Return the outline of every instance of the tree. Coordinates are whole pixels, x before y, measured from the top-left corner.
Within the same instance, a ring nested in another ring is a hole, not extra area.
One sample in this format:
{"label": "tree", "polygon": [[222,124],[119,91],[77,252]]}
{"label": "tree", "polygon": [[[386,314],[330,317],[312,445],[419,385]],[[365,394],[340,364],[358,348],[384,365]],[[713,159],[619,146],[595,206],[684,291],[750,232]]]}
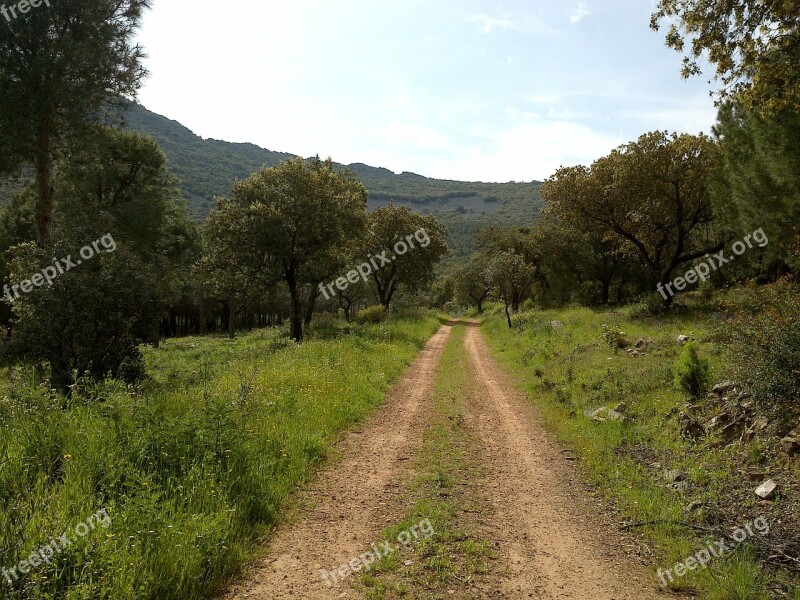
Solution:
{"label": "tree", "polygon": [[766,116],[735,102],[728,102],[721,108],[717,125],[714,131],[719,143],[718,157],[711,181],[711,196],[721,220],[732,231],[754,231],[762,227],[769,235],[770,243],[763,250],[772,278],[785,274],[787,268],[800,269],[800,111],[786,110],[775,116]]}
{"label": "tree", "polygon": [[0,173],[12,173],[29,164],[34,167],[37,193],[36,214],[37,243],[41,248],[50,245],[54,196],[55,161],[65,152],[68,144],[76,145],[101,117],[104,109],[134,95],[145,73],[141,65],[142,49],[131,42],[144,9],[149,8],[150,0],[58,0],[26,11],[0,27]]}
{"label": "tree", "polygon": [[511,252],[500,252],[492,256],[487,273],[490,284],[492,296],[499,301],[504,303],[508,326],[512,328],[512,323],[510,311],[518,312],[520,304],[529,296],[535,275],[535,267],[526,261],[522,255]]}
{"label": "tree", "polygon": [[448,251],[445,241],[446,231],[439,221],[433,216],[424,216],[414,212],[409,207],[390,204],[372,212],[369,216],[366,243],[368,258],[376,268],[372,270],[371,276],[375,284],[379,302],[387,313],[394,295],[401,286],[408,291],[415,291],[433,280],[435,266]]}
{"label": "tree", "polygon": [[488,299],[491,289],[488,274],[489,261],[486,255],[481,253],[475,253],[468,262],[457,270],[454,276],[454,293],[456,301],[467,306],[476,306],[479,314],[483,314],[483,304]]}
{"label": "tree", "polygon": [[262,235],[256,216],[250,207],[222,198],[216,198],[215,205],[203,225],[203,230],[208,246],[198,274],[209,293],[226,304],[228,319],[228,335],[232,340],[235,336],[236,317],[247,301],[263,294],[279,280],[279,271],[268,239]]}
{"label": "tree", "polygon": [[166,171],[166,159],[152,140],[133,133],[99,127],[81,152],[67,161],[55,183],[56,208],[51,248],[43,249],[30,242],[12,247],[7,300],[13,301],[14,324],[10,350],[13,356],[29,362],[50,364],[52,386],[66,394],[75,374],[101,380],[110,374],[130,382],[144,375],[144,365],[138,346],[152,338],[152,329],[170,298],[172,282],[171,273],[187,270],[195,256],[196,230],[187,215],[174,178]]}
{"label": "tree", "polygon": [[[544,184],[541,194],[548,203],[548,209],[561,220],[579,227],[586,222],[602,227],[604,231],[631,245],[638,252],[648,271],[651,285],[664,286],[671,283],[672,275],[677,267],[723,249],[727,240],[713,227],[713,215],[707,181],[713,164],[714,144],[707,136],[677,135],[655,132],[644,135],[637,141],[621,147],[588,167],[580,166],[561,169]],[[673,296],[664,301],[670,305]]]}
{"label": "tree", "polygon": [[286,283],[291,299],[291,335],[298,342],[303,340],[303,324],[319,294],[318,284],[335,277],[343,266],[345,253],[342,249],[348,246],[349,240],[362,234],[366,219],[367,192],[350,171],[336,171],[331,160],[322,161],[318,158],[307,163],[300,158],[284,162],[273,168],[265,168],[235,185],[230,201],[252,222],[252,231],[256,232],[259,246],[275,266],[278,276]]}
{"label": "tree", "polygon": [[[716,74],[725,86],[723,96],[742,96],[751,107],[760,106],[771,110],[792,107],[800,110],[800,0],[767,1],[761,0],[660,0],[657,11],[652,15],[651,28],[658,30],[663,19],[672,22],[666,37],[667,45],[680,52],[685,52],[683,73],[686,78],[701,73],[700,61],[706,56],[716,67]],[[692,44],[686,51],[687,40]]]}

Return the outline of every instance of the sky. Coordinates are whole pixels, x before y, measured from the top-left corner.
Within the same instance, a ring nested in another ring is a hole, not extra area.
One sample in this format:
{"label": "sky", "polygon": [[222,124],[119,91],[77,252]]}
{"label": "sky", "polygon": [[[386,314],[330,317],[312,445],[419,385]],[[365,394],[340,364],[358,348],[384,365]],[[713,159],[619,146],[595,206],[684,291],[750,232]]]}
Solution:
{"label": "sky", "polygon": [[145,64],[150,74],[138,96],[146,108],[183,124],[202,137],[255,144],[276,151],[327,158],[346,164],[361,163],[443,179],[495,182],[545,180],[560,166],[585,165],[651,130],[708,134],[717,117],[708,77],[681,79],[681,56],[664,45],[664,34],[648,28],[656,0],[284,0],[240,0],[228,3],[211,0],[156,0],[144,18],[137,40],[148,54]]}

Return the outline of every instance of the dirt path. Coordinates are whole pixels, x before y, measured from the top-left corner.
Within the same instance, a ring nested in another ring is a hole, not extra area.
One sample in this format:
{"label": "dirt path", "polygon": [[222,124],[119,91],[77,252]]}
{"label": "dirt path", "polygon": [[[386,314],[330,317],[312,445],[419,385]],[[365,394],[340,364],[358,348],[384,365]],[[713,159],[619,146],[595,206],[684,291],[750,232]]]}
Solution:
{"label": "dirt path", "polygon": [[330,571],[364,552],[370,543],[379,542],[378,535],[385,527],[394,523],[391,513],[406,463],[413,455],[420,440],[418,422],[425,414],[425,404],[436,375],[441,355],[451,330],[451,326],[443,326],[429,341],[404,376],[391,390],[385,404],[365,425],[362,431],[351,434],[340,446],[342,459],[320,474],[316,482],[305,494],[304,500],[314,505],[298,521],[279,528],[270,543],[268,555],[247,581],[231,590],[224,598],[231,599],[298,600],[358,597],[348,587],[348,582],[327,587],[321,576],[321,569]]}
{"label": "dirt path", "polygon": [[645,568],[634,564],[606,541],[618,539],[619,534],[606,528],[596,511],[590,505],[574,469],[566,460],[561,448],[550,440],[530,402],[514,390],[509,379],[491,357],[476,325],[468,329],[465,341],[476,386],[469,418],[484,446],[482,454],[491,474],[487,494],[494,507],[494,539],[507,562],[508,571],[499,585],[503,598],[627,600],[667,597],[655,594],[653,580]]}
{"label": "dirt path", "polygon": [[[637,600],[672,597],[655,593],[653,576],[619,550],[620,537],[592,502],[573,465],[566,460],[561,448],[549,438],[532,403],[512,387],[511,381],[491,357],[477,326],[470,326],[463,340],[469,358],[468,389],[452,390],[465,409],[467,428],[475,433],[471,457],[485,468],[486,475],[468,482],[479,486],[490,521],[480,524],[481,535],[497,550],[497,559],[481,584],[449,592],[452,598]],[[362,431],[351,434],[341,445],[341,459],[322,472],[303,497],[310,507],[301,511],[299,520],[280,527],[271,541],[266,557],[245,582],[229,592],[225,599],[295,599],[362,598],[351,586],[351,579],[327,588],[321,576],[321,568],[330,571],[365,552],[371,542],[379,542],[380,531],[403,520],[403,482],[408,481],[410,459],[421,449],[421,430],[432,409],[431,399],[444,348],[452,330],[445,325],[429,342],[401,380],[392,390],[384,406],[366,423]],[[429,598],[425,590],[413,590],[413,598]]]}

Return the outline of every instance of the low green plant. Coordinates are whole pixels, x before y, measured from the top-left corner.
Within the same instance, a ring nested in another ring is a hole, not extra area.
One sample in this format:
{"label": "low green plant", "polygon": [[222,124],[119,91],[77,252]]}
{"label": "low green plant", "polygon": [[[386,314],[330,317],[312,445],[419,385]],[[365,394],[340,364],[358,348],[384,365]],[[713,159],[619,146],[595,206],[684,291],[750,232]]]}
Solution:
{"label": "low green plant", "polygon": [[602,336],[607,345],[615,349],[621,349],[627,347],[629,344],[625,338],[625,332],[618,326],[609,326],[603,323],[602,328]]}
{"label": "low green plant", "polygon": [[698,353],[696,343],[692,342],[688,342],[685,346],[680,356],[673,366],[674,382],[676,386],[694,397],[698,397],[705,393],[710,385],[710,367],[708,361],[700,357]]}
{"label": "low green plant", "polygon": [[731,347],[733,359],[731,375],[753,393],[756,402],[769,411],[783,413],[788,417],[795,416],[800,412],[800,286],[788,281],[754,291],[745,309],[738,311],[735,317],[720,327],[720,339]]}
{"label": "low green plant", "polygon": [[383,321],[386,317],[386,312],[382,306],[372,306],[358,312],[355,318],[356,323],[361,324],[377,324]]}

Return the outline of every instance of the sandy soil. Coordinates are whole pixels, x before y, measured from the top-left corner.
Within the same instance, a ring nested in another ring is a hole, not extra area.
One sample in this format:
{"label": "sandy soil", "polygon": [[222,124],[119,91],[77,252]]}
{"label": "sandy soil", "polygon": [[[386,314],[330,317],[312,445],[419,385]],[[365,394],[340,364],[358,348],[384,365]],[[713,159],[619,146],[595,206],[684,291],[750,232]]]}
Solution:
{"label": "sandy soil", "polygon": [[359,432],[352,433],[341,445],[341,458],[319,474],[317,481],[304,494],[303,503],[312,505],[297,521],[279,528],[271,540],[267,556],[248,576],[247,580],[231,589],[224,597],[228,599],[299,600],[358,597],[346,584],[325,585],[320,570],[333,570],[364,552],[371,543],[380,543],[379,532],[398,521],[396,502],[406,463],[413,457],[421,439],[419,423],[426,413],[425,406],[438,369],[440,357],[451,331],[451,326],[443,326],[429,341],[404,376],[391,390],[385,403]]}

